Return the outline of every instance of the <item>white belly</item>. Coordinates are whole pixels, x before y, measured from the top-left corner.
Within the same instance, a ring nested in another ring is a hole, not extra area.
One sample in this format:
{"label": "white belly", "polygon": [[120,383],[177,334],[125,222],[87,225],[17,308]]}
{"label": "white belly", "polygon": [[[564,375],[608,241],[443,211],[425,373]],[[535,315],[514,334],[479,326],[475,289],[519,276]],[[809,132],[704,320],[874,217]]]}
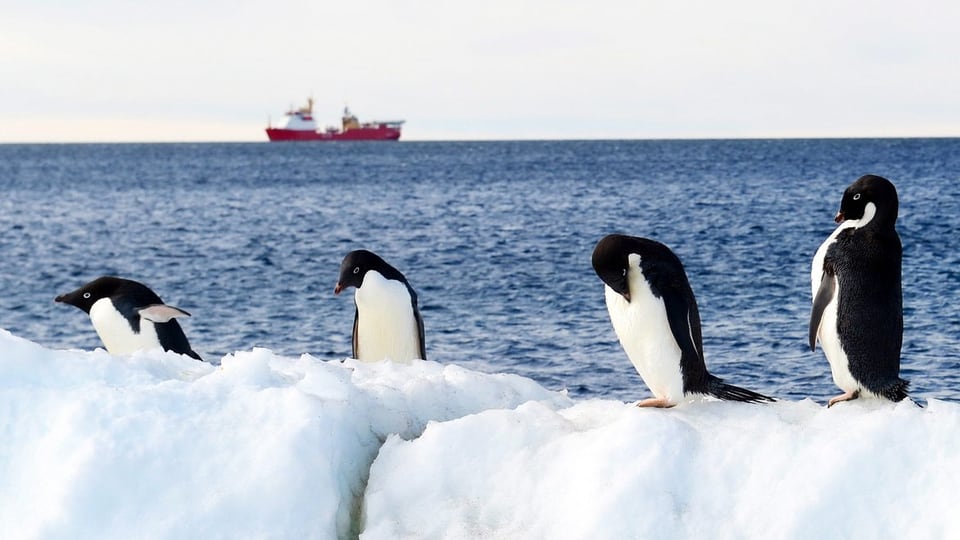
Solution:
{"label": "white belly", "polygon": [[848,359],[846,354],[843,350],[837,329],[837,303],[838,294],[835,294],[834,298],[825,308],[822,316],[820,329],[818,335],[821,346],[830,365],[832,377],[836,385],[843,390],[848,392],[860,389],[859,385],[850,372]]}
{"label": "white belly", "polygon": [[357,336],[357,354],[359,361],[374,362],[389,359],[396,362],[407,363],[420,358],[418,329],[409,294],[405,285],[400,282],[386,279],[376,271],[368,271],[362,284],[357,290],[355,296],[358,313]]}
{"label": "white belly", "polygon": [[[605,285],[605,299],[614,329],[623,348],[644,382],[657,398],[666,399],[675,404],[683,400],[682,375],[680,369],[681,351],[670,330],[663,301],[653,296],[646,283],[641,277],[642,284],[635,284],[632,278],[630,285],[632,302],[628,302],[619,294],[609,287]],[[636,289],[645,288],[643,292]]]}
{"label": "white belly", "polygon": [[153,322],[140,318],[140,333],[135,333],[127,320],[115,308],[109,299],[103,298],[94,303],[91,307],[89,314],[94,327],[108,352],[112,354],[121,355],[130,354],[136,351],[161,347]]}

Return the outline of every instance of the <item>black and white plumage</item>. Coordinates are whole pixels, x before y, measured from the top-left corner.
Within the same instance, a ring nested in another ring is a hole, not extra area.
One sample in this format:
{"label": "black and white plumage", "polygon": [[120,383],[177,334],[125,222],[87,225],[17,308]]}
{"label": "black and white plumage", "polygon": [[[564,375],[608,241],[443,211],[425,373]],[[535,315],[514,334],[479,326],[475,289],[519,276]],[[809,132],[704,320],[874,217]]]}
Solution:
{"label": "black and white plumage", "polygon": [[606,304],[616,334],[627,355],[655,397],[639,402],[640,406],[672,407],[691,394],[707,394],[723,400],[750,402],[769,402],[773,399],[755,392],[727,384],[707,371],[703,355],[701,323],[696,301],[680,259],[665,245],[649,239],[614,234],[602,238],[596,246],[592,258],[593,268],[604,283]]}
{"label": "black and white plumage", "polygon": [[164,304],[160,297],[148,287],[136,281],[109,276],[103,276],[88,283],[76,290],[56,297],[55,301],[75,306],[89,315],[96,331],[108,352],[112,354],[130,354],[136,351],[157,348],[187,355],[198,360],[203,360],[191,347],[182,329],[175,318],[190,315],[186,311]]}
{"label": "black and white plumage", "polygon": [[403,274],[372,252],[365,250],[355,250],[346,255],[342,262],[338,281],[334,291],[336,295],[348,287],[355,287],[355,314],[353,328],[353,357],[362,361],[375,362],[387,359],[402,363],[408,363],[416,359],[426,359],[423,320],[418,307],[417,295]]}
{"label": "black and white plumage", "polygon": [[830,364],[833,380],[845,393],[830,400],[829,405],[859,397],[863,393],[896,401],[906,398],[908,382],[899,377],[903,326],[901,276],[902,245],[894,226],[898,216],[898,198],[895,186],[887,179],[873,175],[866,175],[853,182],[845,191],[835,221],[840,224],[815,253],[811,270],[811,287],[813,302],[809,327],[809,345],[814,351],[818,338]]}

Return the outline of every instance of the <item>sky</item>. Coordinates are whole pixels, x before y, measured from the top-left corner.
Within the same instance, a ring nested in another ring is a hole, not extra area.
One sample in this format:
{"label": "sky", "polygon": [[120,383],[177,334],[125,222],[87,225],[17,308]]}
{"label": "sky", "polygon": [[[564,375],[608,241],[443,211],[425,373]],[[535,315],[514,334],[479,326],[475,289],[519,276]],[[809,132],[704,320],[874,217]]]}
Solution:
{"label": "sky", "polygon": [[0,0],[0,142],[265,141],[264,127],[281,120],[285,111],[313,96],[320,124],[337,124],[345,104],[363,120],[405,119],[403,140],[573,139],[960,136],[960,4],[954,0],[874,1],[496,0],[469,3],[452,0],[299,0],[243,1]]}

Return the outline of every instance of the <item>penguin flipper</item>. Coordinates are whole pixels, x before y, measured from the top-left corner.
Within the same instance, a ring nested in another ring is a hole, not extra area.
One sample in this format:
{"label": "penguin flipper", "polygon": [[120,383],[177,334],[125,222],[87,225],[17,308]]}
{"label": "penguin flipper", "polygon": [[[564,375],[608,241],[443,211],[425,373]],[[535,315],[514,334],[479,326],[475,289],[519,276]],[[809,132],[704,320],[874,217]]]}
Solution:
{"label": "penguin flipper", "polygon": [[204,361],[202,357],[192,349],[190,344],[178,322],[171,318],[168,322],[155,323],[155,328],[158,337],[165,350],[171,351],[180,354],[187,355],[199,361]]}
{"label": "penguin flipper", "polygon": [[418,334],[418,343],[420,358],[422,360],[426,360],[425,345],[425,335],[423,319],[418,309],[415,307],[414,311]]}
{"label": "penguin flipper", "polygon": [[708,386],[709,394],[722,400],[752,403],[768,403],[777,401],[775,399],[756,392],[732,385],[724,383],[721,379],[712,376]]}
{"label": "penguin flipper", "polygon": [[809,344],[811,351],[815,350],[817,337],[821,324],[823,314],[826,307],[834,298],[836,287],[836,277],[834,273],[830,271],[830,268],[825,266],[820,282],[820,286],[814,299],[809,326]]}
{"label": "penguin flipper", "polygon": [[355,359],[359,359],[359,347],[358,332],[359,312],[357,307],[355,310],[355,314],[352,333],[352,357]]}
{"label": "penguin flipper", "polygon": [[681,352],[681,367],[683,371],[685,383],[690,376],[694,380],[701,380],[707,376],[705,365],[702,355],[702,345],[700,341],[699,322],[699,315],[695,307],[691,310],[682,296],[673,291],[667,290],[662,290],[662,298],[671,332]]}
{"label": "penguin flipper", "polygon": [[702,338],[699,315],[695,300],[692,295],[686,296],[674,288],[668,287],[660,287],[661,297],[664,304],[670,330],[681,352],[680,363],[680,368],[682,379],[682,387],[684,392],[709,393],[708,386],[711,375],[707,371],[702,352]]}
{"label": "penguin flipper", "polygon": [[135,309],[140,317],[154,323],[165,323],[177,317],[190,317],[190,313],[176,307],[160,303],[161,304],[153,304],[143,307]]}

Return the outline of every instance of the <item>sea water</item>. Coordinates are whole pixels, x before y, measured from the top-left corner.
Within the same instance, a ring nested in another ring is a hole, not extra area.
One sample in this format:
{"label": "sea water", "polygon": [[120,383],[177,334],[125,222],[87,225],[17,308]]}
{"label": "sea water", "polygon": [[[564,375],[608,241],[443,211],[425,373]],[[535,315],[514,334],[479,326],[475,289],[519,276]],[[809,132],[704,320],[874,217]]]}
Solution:
{"label": "sea water", "polygon": [[350,249],[372,249],[404,273],[420,296],[429,359],[482,371],[520,374],[572,396],[635,400],[649,395],[617,342],[604,307],[602,284],[589,266],[593,245],[604,235],[615,232],[657,239],[672,248],[683,261],[701,311],[707,368],[725,381],[781,398],[823,400],[837,393],[822,351],[809,352],[810,262],[819,244],[831,233],[843,189],[862,174],[879,174],[896,183],[900,197],[899,232],[903,243],[904,337],[902,372],[917,399],[960,400],[960,139],[778,140],[171,144],[0,145],[0,327],[48,347],[92,349],[101,345],[86,316],[52,298],[106,273],[148,283],[165,301],[194,314],[181,322],[195,350],[212,362],[234,351],[263,347],[291,357],[306,352],[324,360],[348,357],[354,308],[351,295],[332,295],[341,259]]}

